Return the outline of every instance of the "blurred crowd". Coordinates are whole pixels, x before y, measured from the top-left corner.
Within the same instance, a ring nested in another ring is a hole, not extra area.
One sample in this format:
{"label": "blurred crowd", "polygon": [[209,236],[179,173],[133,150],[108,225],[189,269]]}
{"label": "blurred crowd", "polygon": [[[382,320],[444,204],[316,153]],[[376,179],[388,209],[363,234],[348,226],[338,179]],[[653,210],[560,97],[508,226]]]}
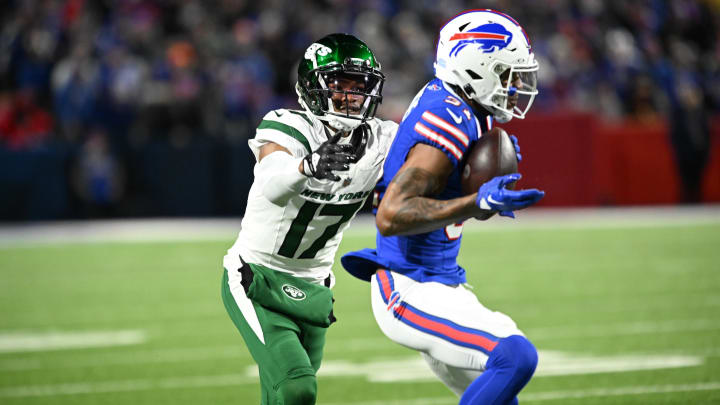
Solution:
{"label": "blurred crowd", "polygon": [[199,137],[221,144],[243,144],[268,109],[297,106],[294,89],[296,62],[313,40],[333,32],[355,33],[376,52],[387,78],[380,115],[398,121],[415,92],[431,77],[438,27],[458,12],[470,8],[491,8],[506,12],[519,21],[529,35],[541,67],[539,75],[540,93],[533,112],[589,111],[611,120],[633,119],[641,122],[682,117],[670,123],[681,130],[680,146],[707,150],[707,116],[720,112],[720,2],[716,0],[552,0],[546,1],[390,0],[4,0],[0,6],[0,147],[13,151],[63,147],[73,156],[69,170],[73,195],[95,207],[110,206],[132,188],[131,153],[158,139],[180,149]]}

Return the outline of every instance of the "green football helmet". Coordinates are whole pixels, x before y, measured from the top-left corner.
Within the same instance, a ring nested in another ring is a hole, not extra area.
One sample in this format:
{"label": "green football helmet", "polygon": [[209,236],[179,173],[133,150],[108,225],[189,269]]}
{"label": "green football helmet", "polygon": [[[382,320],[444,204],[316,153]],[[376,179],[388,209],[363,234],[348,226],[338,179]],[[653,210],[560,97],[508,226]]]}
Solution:
{"label": "green football helmet", "polygon": [[352,35],[335,33],[325,36],[308,47],[298,67],[298,80],[296,86],[299,101],[303,108],[336,129],[346,131],[354,129],[367,120],[373,118],[382,99],[382,89],[385,78],[380,69],[380,65],[367,45]]}

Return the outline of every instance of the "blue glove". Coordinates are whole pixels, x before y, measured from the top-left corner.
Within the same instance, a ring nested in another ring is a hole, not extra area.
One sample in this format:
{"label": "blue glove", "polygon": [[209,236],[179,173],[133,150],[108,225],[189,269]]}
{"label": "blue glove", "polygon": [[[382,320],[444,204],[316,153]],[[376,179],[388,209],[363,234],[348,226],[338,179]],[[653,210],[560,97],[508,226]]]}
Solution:
{"label": "blue glove", "polygon": [[520,153],[520,148],[517,137],[515,135],[511,135],[509,136],[512,141],[516,152],[516,156],[519,163],[522,159],[522,155]]}
{"label": "blue glove", "polygon": [[515,173],[507,175],[498,176],[485,183],[479,188],[476,203],[478,207],[487,210],[497,211],[502,216],[515,218],[513,211],[525,208],[539,201],[545,194],[544,192],[536,189],[518,190],[510,190],[506,188],[507,185],[522,178],[519,173]]}

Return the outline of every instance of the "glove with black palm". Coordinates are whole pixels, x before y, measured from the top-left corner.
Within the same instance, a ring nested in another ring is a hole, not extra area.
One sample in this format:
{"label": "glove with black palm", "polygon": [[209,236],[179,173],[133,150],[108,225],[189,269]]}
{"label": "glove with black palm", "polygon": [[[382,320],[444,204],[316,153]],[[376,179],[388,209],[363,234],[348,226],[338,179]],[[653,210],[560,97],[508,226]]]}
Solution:
{"label": "glove with black palm", "polygon": [[334,171],[345,171],[349,170],[349,164],[355,161],[356,158],[353,152],[354,148],[352,144],[338,144],[343,132],[339,131],[318,147],[318,149],[305,157],[303,161],[303,174],[309,177],[313,177],[317,179],[329,179],[338,182],[341,178],[332,172]]}
{"label": "glove with black palm", "polygon": [[365,152],[370,132],[370,127],[367,123],[363,123],[355,129],[353,131],[352,136],[350,140],[350,144],[352,145],[352,152],[355,158],[351,163],[357,163],[361,159]]}

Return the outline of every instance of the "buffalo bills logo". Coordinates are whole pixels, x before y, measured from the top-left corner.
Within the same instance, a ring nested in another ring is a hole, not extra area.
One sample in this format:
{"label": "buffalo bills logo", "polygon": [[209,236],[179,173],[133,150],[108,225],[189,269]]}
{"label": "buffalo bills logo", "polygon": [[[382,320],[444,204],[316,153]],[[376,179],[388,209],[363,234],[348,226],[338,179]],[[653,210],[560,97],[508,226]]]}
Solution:
{"label": "buffalo bills logo", "polygon": [[430,84],[432,85],[428,85],[427,87],[429,90],[436,91],[440,90],[440,87],[436,84]]}
{"label": "buffalo bills logo", "polygon": [[456,56],[464,48],[468,45],[475,44],[485,53],[489,53],[506,48],[512,40],[513,35],[500,24],[496,23],[489,23],[470,30],[466,32],[456,33],[448,41],[458,41],[451,50],[449,56]]}
{"label": "buffalo bills logo", "polygon": [[388,303],[387,310],[389,311],[394,310],[397,306],[401,305],[402,301],[400,299],[400,295],[397,291],[393,291],[388,299]]}

